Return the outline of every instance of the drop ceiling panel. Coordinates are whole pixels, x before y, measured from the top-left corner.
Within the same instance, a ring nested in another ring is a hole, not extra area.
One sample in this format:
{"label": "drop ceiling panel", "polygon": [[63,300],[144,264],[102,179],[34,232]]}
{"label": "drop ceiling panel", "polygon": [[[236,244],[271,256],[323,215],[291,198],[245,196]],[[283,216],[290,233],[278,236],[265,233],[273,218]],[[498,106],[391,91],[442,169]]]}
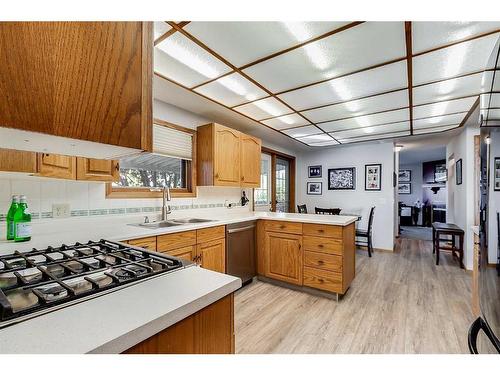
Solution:
{"label": "drop ceiling panel", "polygon": [[496,93],[494,94],[482,94],[480,97],[480,106],[481,110],[485,110],[491,108],[500,108],[500,93]]}
{"label": "drop ceiling panel", "polygon": [[417,135],[435,133],[450,130],[458,127],[460,125],[448,125],[446,126],[436,127],[420,129],[414,129],[414,134]]}
{"label": "drop ceiling panel", "polygon": [[477,98],[475,97],[469,97],[471,98],[466,98],[449,101],[442,102],[421,106],[414,107],[413,112],[413,118],[416,119],[427,117],[436,116],[459,112],[465,112],[469,111],[472,106]]}
{"label": "drop ceiling panel", "polygon": [[291,113],[292,111],[286,106],[273,97],[262,99],[257,101],[239,106],[234,108],[235,110],[248,116],[256,120],[260,120],[272,117],[280,116],[282,115]]}
{"label": "drop ceiling panel", "polygon": [[188,24],[184,29],[236,66],[242,66],[266,56],[293,46],[345,25],[349,22],[198,22],[194,21]]}
{"label": "drop ceiling panel", "polygon": [[215,81],[199,87],[193,90],[230,107],[267,96],[267,93],[238,73],[233,73],[220,78]]}
{"label": "drop ceiling panel", "polygon": [[158,39],[159,37],[171,29],[171,26],[166,23],[167,22],[161,21],[156,21],[155,20],[153,30],[154,28],[154,40]]}
{"label": "drop ceiling panel", "polygon": [[301,127],[292,129],[284,130],[282,132],[293,137],[296,138],[312,135],[324,133],[318,127],[311,125],[309,126]]}
{"label": "drop ceiling panel", "polygon": [[412,22],[412,43],[413,53],[417,53],[458,41],[474,36],[500,29],[500,22]]}
{"label": "drop ceiling panel", "polygon": [[245,69],[246,73],[273,92],[279,92],[322,80],[331,78],[406,56],[404,22],[367,22],[344,31],[322,39]]}
{"label": "drop ceiling panel", "polygon": [[413,88],[413,104],[415,105],[429,103],[444,100],[449,100],[455,98],[471,95],[475,95],[480,94],[482,73],[479,73],[472,75],[436,83]]}
{"label": "drop ceiling panel", "polygon": [[387,133],[397,133],[410,130],[410,125],[409,120],[405,122],[395,123],[393,124],[381,125],[370,127],[366,127],[353,129],[330,133],[334,138],[339,139],[344,139],[355,138],[368,135],[384,135]]}
{"label": "drop ceiling panel", "polygon": [[497,33],[489,36],[462,43],[446,48],[426,54],[418,56],[413,58],[413,83],[414,85],[447,78],[466,73],[484,70],[489,57],[498,38]]}
{"label": "drop ceiling panel", "polygon": [[229,71],[229,67],[181,34],[177,32],[159,43],[154,49],[154,70],[167,77],[177,82],[189,87],[193,86],[217,77]]}
{"label": "drop ceiling panel", "polygon": [[327,132],[337,131],[349,129],[353,129],[383,124],[406,121],[409,121],[409,109],[403,109],[401,110],[391,111],[378,114],[369,115],[352,118],[344,120],[339,120],[318,124],[320,128]]}
{"label": "drop ceiling panel", "polygon": [[273,128],[278,130],[283,129],[300,126],[307,125],[310,123],[304,119],[304,118],[295,113],[270,119],[261,122]]}
{"label": "drop ceiling panel", "polygon": [[496,120],[500,119],[500,108],[496,108],[494,109],[489,109],[488,112],[488,120]]}
{"label": "drop ceiling panel", "polygon": [[305,110],[314,107],[342,102],[378,93],[407,87],[406,62],[402,61],[366,71],[343,77],[301,89],[292,91],[279,95],[279,97],[297,110]]}
{"label": "drop ceiling panel", "polygon": [[303,142],[307,144],[312,144],[322,142],[328,142],[332,141],[332,139],[329,135],[325,134],[320,134],[318,135],[313,135],[297,138],[298,139]]}
{"label": "drop ceiling panel", "polygon": [[400,108],[408,106],[408,89],[398,91],[387,94],[380,95],[358,100],[351,101],[302,112],[304,115],[313,122],[321,122],[356,116],[393,109]]}
{"label": "drop ceiling panel", "polygon": [[350,143],[361,142],[377,140],[392,138],[401,137],[410,135],[410,131],[402,131],[404,132],[399,132],[383,135],[369,135],[361,137],[356,138],[342,139],[338,139],[340,143]]}
{"label": "drop ceiling panel", "polygon": [[464,114],[460,114],[446,115],[437,117],[415,120],[413,122],[413,126],[414,130],[419,129],[439,127],[447,125],[459,125],[465,116],[467,114],[463,113]]}

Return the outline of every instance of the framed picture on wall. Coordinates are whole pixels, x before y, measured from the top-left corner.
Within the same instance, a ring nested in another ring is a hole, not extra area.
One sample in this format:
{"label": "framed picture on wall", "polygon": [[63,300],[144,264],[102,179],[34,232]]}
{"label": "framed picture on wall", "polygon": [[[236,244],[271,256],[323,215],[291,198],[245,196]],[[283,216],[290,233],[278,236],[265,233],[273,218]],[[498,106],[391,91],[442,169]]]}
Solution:
{"label": "framed picture on wall", "polygon": [[370,191],[381,191],[381,180],[382,164],[369,164],[365,166],[365,190]]}
{"label": "framed picture on wall", "polygon": [[499,157],[495,157],[494,160],[494,190],[496,191],[500,191],[500,159]]}
{"label": "framed picture on wall", "polygon": [[322,182],[307,182],[307,194],[310,195],[322,195]]}
{"label": "framed picture on wall", "polygon": [[[455,167],[456,171],[456,185],[461,185],[462,183],[462,159],[459,159],[456,163]],[[495,191],[497,188],[496,183],[497,185],[496,178],[496,167],[495,169]],[[495,167],[496,165],[497,161],[497,158],[495,158]],[[499,189],[500,191],[500,186]]]}
{"label": "framed picture on wall", "polygon": [[399,183],[398,188],[398,193],[401,194],[411,194],[411,183],[403,182],[404,183]]}
{"label": "framed picture on wall", "polygon": [[328,190],[355,190],[355,185],[356,171],[355,167],[351,167],[347,168],[338,168],[328,169]]}
{"label": "framed picture on wall", "polygon": [[411,182],[411,170],[399,170],[398,177],[398,181],[401,182]]}
{"label": "framed picture on wall", "polygon": [[321,178],[322,176],[322,166],[320,165],[316,165],[318,166],[309,166],[308,169],[308,177],[311,178]]}

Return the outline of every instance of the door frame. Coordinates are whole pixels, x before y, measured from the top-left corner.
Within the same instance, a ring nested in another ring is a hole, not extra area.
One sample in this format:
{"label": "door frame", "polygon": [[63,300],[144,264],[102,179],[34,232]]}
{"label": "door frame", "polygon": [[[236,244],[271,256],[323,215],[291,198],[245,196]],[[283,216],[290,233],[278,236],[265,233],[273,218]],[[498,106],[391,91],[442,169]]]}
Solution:
{"label": "door frame", "polygon": [[295,197],[296,165],[296,160],[295,156],[289,155],[282,152],[278,151],[262,146],[261,153],[267,154],[271,156],[271,211],[276,213],[276,161],[277,157],[283,158],[288,160],[290,164],[290,174],[289,199],[289,212],[295,212]]}

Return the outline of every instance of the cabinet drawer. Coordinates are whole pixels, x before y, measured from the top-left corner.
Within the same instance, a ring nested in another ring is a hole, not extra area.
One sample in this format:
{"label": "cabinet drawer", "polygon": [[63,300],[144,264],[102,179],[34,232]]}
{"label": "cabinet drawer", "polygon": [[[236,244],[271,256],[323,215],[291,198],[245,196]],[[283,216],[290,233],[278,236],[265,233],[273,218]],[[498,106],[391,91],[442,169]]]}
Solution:
{"label": "cabinet drawer", "polygon": [[202,243],[210,241],[217,239],[225,238],[225,226],[218,226],[216,227],[206,228],[197,230],[197,243]]}
{"label": "cabinet drawer", "polygon": [[315,252],[305,251],[304,258],[304,265],[308,267],[312,267],[322,269],[330,271],[342,272],[342,256],[328,254]]}
{"label": "cabinet drawer", "polygon": [[191,230],[193,231],[189,231],[171,234],[161,235],[157,237],[157,250],[161,252],[165,252],[187,246],[194,245],[196,244],[196,230]]}
{"label": "cabinet drawer", "polygon": [[133,246],[135,246],[147,249],[147,250],[156,251],[156,238],[157,237],[153,236],[152,237],[148,237],[136,239],[129,240],[128,243],[129,244]]}
{"label": "cabinet drawer", "polygon": [[308,267],[304,267],[303,280],[303,284],[310,287],[328,291],[338,293],[342,293],[342,274],[340,273],[322,270],[314,268]]}
{"label": "cabinet drawer", "polygon": [[302,234],[302,223],[290,222],[280,221],[266,220],[265,223],[265,230],[268,231],[274,231],[283,233]]}
{"label": "cabinet drawer", "polygon": [[343,255],[343,241],[341,240],[334,239],[322,237],[304,236],[303,241],[304,249],[307,251],[311,251],[324,253],[328,254]]}
{"label": "cabinet drawer", "polygon": [[339,226],[319,224],[303,224],[303,235],[317,236],[333,238],[342,239],[342,231],[343,227]]}
{"label": "cabinet drawer", "polygon": [[194,255],[196,251],[196,249],[194,245],[190,245],[192,246],[187,246],[172,250],[166,251],[164,253],[172,256],[191,261],[193,261]]}

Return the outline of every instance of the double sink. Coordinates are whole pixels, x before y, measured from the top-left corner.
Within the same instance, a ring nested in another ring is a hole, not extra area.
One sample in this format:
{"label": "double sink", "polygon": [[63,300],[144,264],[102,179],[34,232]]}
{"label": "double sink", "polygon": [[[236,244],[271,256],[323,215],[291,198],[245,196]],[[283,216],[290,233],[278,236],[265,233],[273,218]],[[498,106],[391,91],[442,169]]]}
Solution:
{"label": "double sink", "polygon": [[160,221],[148,223],[130,224],[128,225],[143,227],[153,229],[163,228],[188,224],[211,222],[216,221],[216,220],[196,218],[185,218],[183,219],[177,219]]}

